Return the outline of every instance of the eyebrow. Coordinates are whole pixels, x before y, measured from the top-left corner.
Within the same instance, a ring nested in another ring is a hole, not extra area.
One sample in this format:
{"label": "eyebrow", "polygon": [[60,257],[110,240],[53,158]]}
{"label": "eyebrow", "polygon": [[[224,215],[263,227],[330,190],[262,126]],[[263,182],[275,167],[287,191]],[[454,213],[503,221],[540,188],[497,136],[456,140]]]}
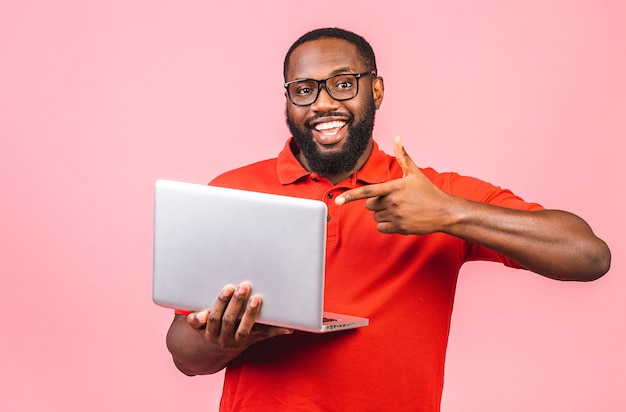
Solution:
{"label": "eyebrow", "polygon": [[[325,77],[326,78],[332,77],[340,74],[347,73],[351,73],[355,72],[353,69],[348,66],[344,66],[336,69],[331,72],[330,75]],[[301,77],[293,80],[291,81],[308,80],[318,80],[316,79],[304,77]]]}
{"label": "eyebrow", "polygon": [[345,66],[337,69],[332,72],[331,71],[331,76],[338,75],[336,74],[341,74],[347,72],[353,72],[353,70],[349,67]]}

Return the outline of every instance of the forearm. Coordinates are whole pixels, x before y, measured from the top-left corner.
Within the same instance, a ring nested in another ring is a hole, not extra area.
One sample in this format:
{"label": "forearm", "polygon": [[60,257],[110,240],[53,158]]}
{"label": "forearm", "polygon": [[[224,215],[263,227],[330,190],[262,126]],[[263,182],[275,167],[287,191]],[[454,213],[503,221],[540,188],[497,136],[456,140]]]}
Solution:
{"label": "forearm", "polygon": [[532,271],[554,279],[587,281],[597,279],[607,272],[610,266],[610,252],[607,246],[602,240],[595,236],[587,223],[577,216],[567,212],[552,210],[536,211],[532,212],[515,210],[454,198],[445,232],[491,249],[513,260]]}
{"label": "forearm", "polygon": [[203,331],[192,328],[187,322],[186,318],[181,316],[176,316],[168,332],[166,340],[168,349],[172,355],[174,363],[179,370],[189,376],[198,375],[213,374],[223,369],[228,363],[239,355],[243,351],[240,349],[224,349],[204,339],[202,336]]}

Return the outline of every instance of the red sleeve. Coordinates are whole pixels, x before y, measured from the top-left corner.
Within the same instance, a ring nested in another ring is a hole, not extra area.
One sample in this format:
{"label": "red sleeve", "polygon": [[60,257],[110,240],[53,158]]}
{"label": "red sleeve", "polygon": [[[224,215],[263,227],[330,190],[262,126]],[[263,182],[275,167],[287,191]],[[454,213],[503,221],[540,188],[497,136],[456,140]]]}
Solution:
{"label": "red sleeve", "polygon": [[[531,211],[535,211],[544,210],[543,206],[536,203],[527,202],[510,191],[475,178],[464,176],[454,173],[443,173],[439,174],[431,169],[425,169],[424,172],[434,183],[444,191],[455,196],[474,201],[512,209]],[[465,242],[462,253],[465,261],[489,261],[500,262],[507,266],[515,268],[524,268],[520,264],[490,249],[469,242]]]}

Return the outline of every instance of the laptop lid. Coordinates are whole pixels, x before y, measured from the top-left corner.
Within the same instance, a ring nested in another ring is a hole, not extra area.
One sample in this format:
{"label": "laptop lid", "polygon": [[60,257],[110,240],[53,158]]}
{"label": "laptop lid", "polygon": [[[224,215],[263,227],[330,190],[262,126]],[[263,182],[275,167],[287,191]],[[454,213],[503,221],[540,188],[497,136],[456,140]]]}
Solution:
{"label": "laptop lid", "polygon": [[326,315],[335,320],[324,326],[323,317],[327,206],[321,201],[158,179],[155,185],[153,279],[153,299],[156,304],[167,307],[192,311],[210,308],[224,286],[248,282],[252,288],[252,293],[263,297],[263,304],[257,322],[315,332],[331,331],[367,325],[367,319],[335,314]]}

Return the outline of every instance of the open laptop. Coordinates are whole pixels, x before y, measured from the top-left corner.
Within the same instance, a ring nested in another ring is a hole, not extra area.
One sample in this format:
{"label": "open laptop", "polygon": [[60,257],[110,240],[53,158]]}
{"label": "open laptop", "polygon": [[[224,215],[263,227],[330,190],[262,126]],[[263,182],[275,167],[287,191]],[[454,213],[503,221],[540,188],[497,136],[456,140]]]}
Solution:
{"label": "open laptop", "polygon": [[192,311],[210,309],[223,287],[229,284],[235,286],[245,281],[251,285],[252,294],[262,296],[263,304],[257,321],[261,323],[317,333],[349,329],[368,325],[368,318],[323,312],[327,206],[321,201],[165,180],[156,180],[155,187],[153,278],[153,301],[160,306]]}

